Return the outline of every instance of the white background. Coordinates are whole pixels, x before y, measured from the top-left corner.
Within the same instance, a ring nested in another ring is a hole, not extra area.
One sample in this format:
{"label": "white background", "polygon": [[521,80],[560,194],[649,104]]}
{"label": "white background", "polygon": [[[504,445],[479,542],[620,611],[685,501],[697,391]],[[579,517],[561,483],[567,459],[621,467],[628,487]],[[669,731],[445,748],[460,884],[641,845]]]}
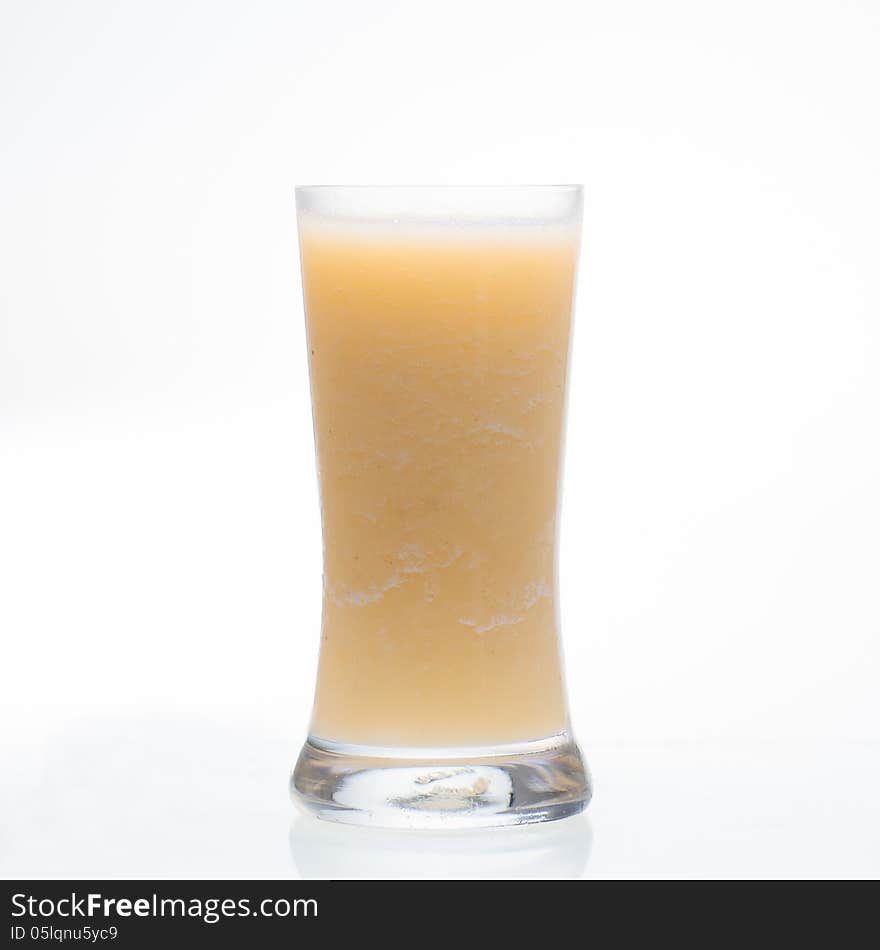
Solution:
{"label": "white background", "polygon": [[292,187],[308,183],[585,182],[586,210],[571,386],[562,536],[562,612],[573,721],[596,774],[598,794],[579,835],[593,840],[586,876],[880,875],[880,279],[880,4],[874,0],[511,2],[60,2],[7,0],[0,9],[0,620],[3,718],[0,871],[6,875],[281,875],[327,871],[356,873],[358,840],[328,851],[295,824],[291,857],[285,779],[306,729],[319,639],[320,541]]}

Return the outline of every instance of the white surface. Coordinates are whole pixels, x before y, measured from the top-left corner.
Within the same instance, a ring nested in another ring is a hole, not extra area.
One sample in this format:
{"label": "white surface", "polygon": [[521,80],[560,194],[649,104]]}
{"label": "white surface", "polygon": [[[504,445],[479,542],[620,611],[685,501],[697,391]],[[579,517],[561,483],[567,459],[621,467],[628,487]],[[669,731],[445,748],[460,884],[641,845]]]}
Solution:
{"label": "white surface", "polygon": [[229,709],[210,714],[178,711],[176,718],[147,710],[77,717],[63,724],[24,727],[16,786],[3,788],[2,813],[17,816],[0,847],[0,875],[20,877],[152,878],[173,877],[214,878],[378,877],[403,878],[880,877],[880,743],[665,743],[598,744],[586,750],[596,779],[596,795],[584,818],[524,829],[440,834],[393,832],[330,825],[296,814],[286,795],[286,779],[298,745],[294,732],[247,720],[240,711]]}
{"label": "white surface", "polygon": [[[0,827],[11,871],[30,873],[85,859],[91,873],[193,873],[208,854],[229,874],[289,873],[286,804],[274,795],[305,732],[317,651],[320,602],[319,532],[293,207],[293,185],[316,182],[586,182],[585,241],[573,359],[562,549],[562,613],[573,720],[599,777],[589,872],[651,873],[701,872],[687,849],[715,846],[710,867],[865,870],[855,830],[876,844],[876,822],[864,798],[867,742],[880,740],[880,316],[880,121],[880,5],[829,0],[559,2],[250,2],[11,2],[0,6],[0,585],[2,785],[14,789],[45,740],[69,769],[78,763],[84,704],[101,730],[148,707],[160,723],[234,702],[232,720],[285,729],[277,760],[262,746],[259,761],[276,776],[229,787],[252,822],[224,820],[226,800],[181,796],[177,777],[135,794],[141,812],[96,812],[90,800],[45,798],[48,818],[6,809]],[[141,765],[121,724],[112,762],[96,750],[88,760],[119,797],[138,787]],[[191,789],[212,789],[224,744],[218,733],[187,766]],[[739,813],[730,782],[769,795]],[[701,789],[702,821],[713,834],[695,834],[688,789]],[[758,761],[722,750],[783,749]],[[829,778],[830,799],[812,797],[815,783]],[[89,822],[106,836],[89,849]]]}

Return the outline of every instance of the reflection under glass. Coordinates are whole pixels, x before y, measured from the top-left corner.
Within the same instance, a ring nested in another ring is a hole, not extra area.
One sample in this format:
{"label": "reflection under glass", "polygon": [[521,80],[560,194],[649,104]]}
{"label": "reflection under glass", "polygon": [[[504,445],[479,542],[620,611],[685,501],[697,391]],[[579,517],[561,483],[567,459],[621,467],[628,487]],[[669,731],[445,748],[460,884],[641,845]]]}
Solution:
{"label": "reflection under glass", "polygon": [[583,877],[591,849],[592,829],[585,815],[559,821],[513,828],[440,832],[412,832],[329,823],[302,814],[291,825],[290,848],[294,864],[304,879],[577,879]]}

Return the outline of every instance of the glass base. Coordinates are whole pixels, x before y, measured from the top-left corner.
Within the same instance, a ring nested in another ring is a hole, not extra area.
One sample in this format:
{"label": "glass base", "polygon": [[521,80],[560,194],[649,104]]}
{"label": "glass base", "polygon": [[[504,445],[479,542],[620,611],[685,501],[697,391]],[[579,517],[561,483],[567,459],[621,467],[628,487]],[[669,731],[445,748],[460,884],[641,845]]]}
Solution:
{"label": "glass base", "polygon": [[450,829],[518,825],[564,818],[582,812],[591,798],[591,781],[580,751],[570,735],[562,734],[547,739],[501,747],[448,749],[385,748],[334,743],[310,736],[303,747],[291,779],[291,793],[295,802],[308,812],[324,820],[392,828]]}

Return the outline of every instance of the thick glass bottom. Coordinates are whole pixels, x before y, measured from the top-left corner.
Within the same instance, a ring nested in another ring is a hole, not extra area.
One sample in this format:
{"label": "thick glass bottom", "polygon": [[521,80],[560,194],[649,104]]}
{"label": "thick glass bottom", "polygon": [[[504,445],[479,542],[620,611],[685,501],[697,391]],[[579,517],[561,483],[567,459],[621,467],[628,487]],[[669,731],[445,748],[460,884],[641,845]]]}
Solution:
{"label": "thick glass bottom", "polygon": [[300,754],[291,781],[291,795],[304,810],[324,820],[392,828],[449,829],[516,825],[566,818],[583,810],[591,799],[591,781],[578,746],[566,733],[543,740],[491,748],[431,749],[386,748],[339,744],[310,736]]}

